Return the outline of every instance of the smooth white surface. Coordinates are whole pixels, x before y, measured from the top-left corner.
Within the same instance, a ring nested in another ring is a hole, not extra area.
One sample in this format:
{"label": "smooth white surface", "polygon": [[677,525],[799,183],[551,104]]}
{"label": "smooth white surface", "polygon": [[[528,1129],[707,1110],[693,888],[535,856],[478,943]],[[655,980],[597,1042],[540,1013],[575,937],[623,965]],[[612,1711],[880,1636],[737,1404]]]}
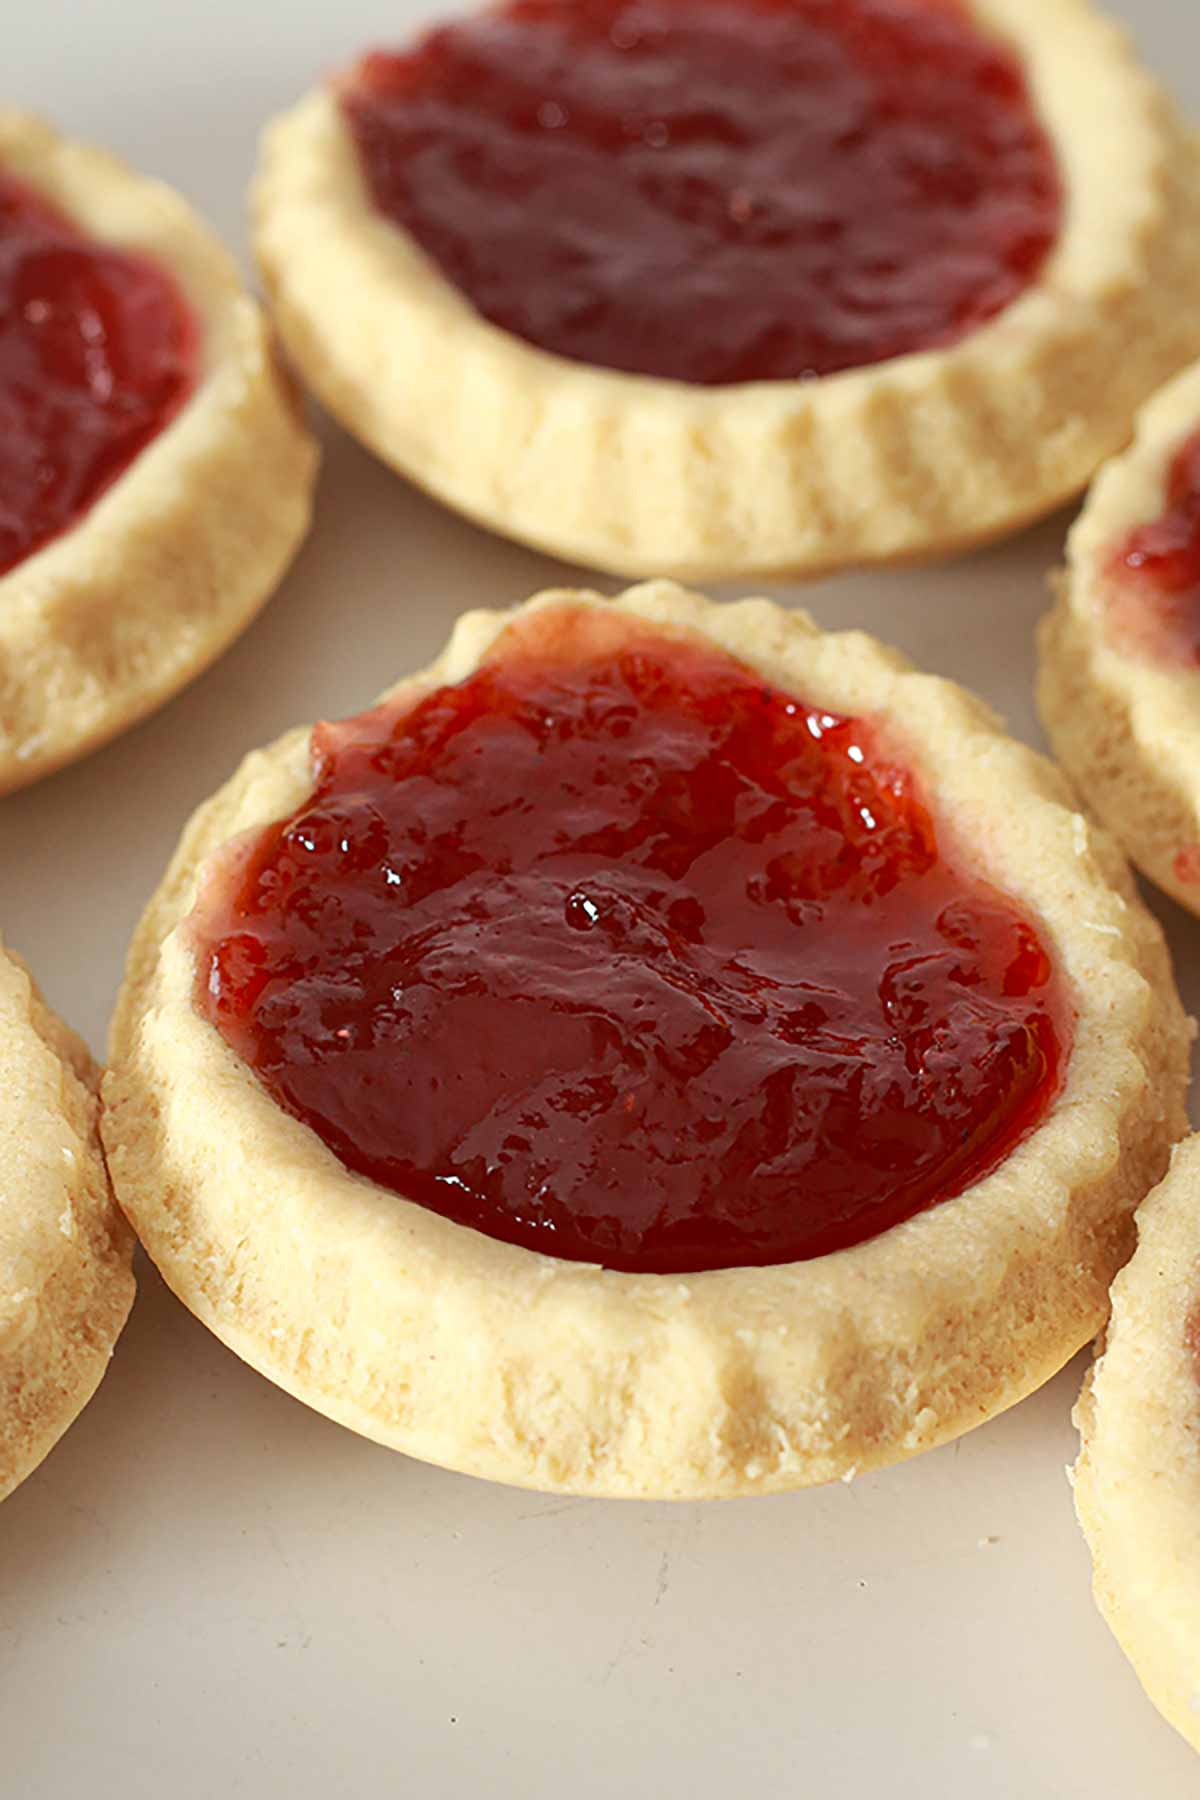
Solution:
{"label": "smooth white surface", "polygon": [[[609,1797],[833,1794],[902,1800],[1196,1795],[1200,1764],[1150,1708],[1095,1611],[1063,1466],[1075,1455],[1069,1414],[1084,1360],[1019,1409],[950,1448],[855,1484],[763,1501],[676,1507],[542,1499],[431,1470],[358,1440],[275,1391],[224,1350],[144,1271],[136,1312],[99,1396],[43,1467],[0,1511],[0,1793],[11,1800],[160,1793],[184,1800],[223,1796]],[[460,608],[516,601],[568,572],[462,524],[403,486],[330,427],[317,530],[291,579],[247,639],[165,713],[80,767],[0,804],[0,924],[69,1019],[100,1047],[127,937],[188,813],[254,744],[303,719],[358,710],[384,682],[432,656]],[[5,93],[179,184],[237,245],[257,126],[327,68],[438,8],[383,0],[212,0],[193,8],[147,0],[38,0],[5,18]],[[1061,520],[996,551],[934,572],[856,576],[807,589],[802,598],[826,625],[862,625],[981,692],[1033,739],[1031,635],[1065,525]],[[1148,53],[1200,115],[1200,19],[1193,0],[1118,0]],[[1189,1004],[1200,1004],[1200,928],[1162,901]]]}

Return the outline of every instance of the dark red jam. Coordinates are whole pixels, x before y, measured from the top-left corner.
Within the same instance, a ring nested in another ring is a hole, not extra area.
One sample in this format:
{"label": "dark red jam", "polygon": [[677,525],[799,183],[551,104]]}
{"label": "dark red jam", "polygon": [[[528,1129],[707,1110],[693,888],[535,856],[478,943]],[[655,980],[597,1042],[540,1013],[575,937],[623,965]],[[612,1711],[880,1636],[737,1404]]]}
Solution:
{"label": "dark red jam", "polygon": [[1168,469],[1165,507],[1159,518],[1136,528],[1115,552],[1112,563],[1113,582],[1109,596],[1110,618],[1115,634],[1127,647],[1155,661],[1200,668],[1200,435],[1199,431],[1181,446]]}
{"label": "dark red jam", "polygon": [[38,195],[0,171],[0,575],[71,527],[173,417],[192,389],[197,333],[187,306],[168,275],[149,260],[93,242]]}
{"label": "dark red jam", "polygon": [[347,1167],[497,1239],[619,1270],[673,1272],[806,1259],[862,1241],[960,1191],[997,1165],[1042,1117],[1059,1086],[1071,1029],[1061,985],[1035,927],[1008,898],[948,865],[913,780],[881,753],[868,723],[832,716],[770,686],[715,648],[659,636],[620,617],[564,607],[510,628],[488,662],[467,681],[314,732],[315,795],[297,814],[242,845],[209,880],[195,915],[196,1003],[282,1106],[312,1127]]}
{"label": "dark red jam", "polygon": [[541,348],[588,364],[704,385],[819,376],[954,342],[1002,310],[1035,279],[1060,230],[1061,190],[1055,159],[1013,52],[984,35],[953,0],[509,0],[507,4],[432,31],[407,52],[369,54],[341,87],[341,102],[377,206],[411,235],[485,318]]}

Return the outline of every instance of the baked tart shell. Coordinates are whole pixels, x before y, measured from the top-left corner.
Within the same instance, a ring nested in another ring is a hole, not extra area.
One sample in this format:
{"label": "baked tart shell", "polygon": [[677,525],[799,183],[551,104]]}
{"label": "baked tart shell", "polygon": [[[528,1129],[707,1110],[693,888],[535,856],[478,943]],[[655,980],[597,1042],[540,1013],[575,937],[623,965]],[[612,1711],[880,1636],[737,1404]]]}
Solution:
{"label": "baked tart shell", "polygon": [[87,1402],[101,1380],[133,1301],[132,1235],[113,1201],[98,1137],[98,1072],[82,1042],[47,1008],[20,962],[0,947],[0,1062],[4,1069],[4,1106],[0,1126],[0,1421],[0,1497],[6,1496],[36,1467]]}

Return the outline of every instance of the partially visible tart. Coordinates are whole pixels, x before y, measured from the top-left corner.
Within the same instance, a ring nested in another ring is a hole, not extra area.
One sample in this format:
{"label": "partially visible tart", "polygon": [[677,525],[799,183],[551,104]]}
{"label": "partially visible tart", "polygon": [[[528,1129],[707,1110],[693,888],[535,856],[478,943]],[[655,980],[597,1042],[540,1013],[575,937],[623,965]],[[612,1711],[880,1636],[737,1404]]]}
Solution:
{"label": "partially visible tart", "polygon": [[242,631],[276,586],[308,526],[316,450],[277,360],[260,310],[245,292],[230,257],[179,196],[101,151],[69,141],[26,114],[0,110],[0,694],[0,792],[19,787],[107,740],[161,703],[210,663]]}
{"label": "partially visible tart", "polygon": [[1199,365],[1176,378],[1143,410],[1133,446],[1102,471],[1068,540],[1066,570],[1057,580],[1057,602],[1040,629],[1038,691],[1040,711],[1056,754],[1092,807],[1143,872],[1190,911],[1200,911],[1200,370]]}
{"label": "partially visible tart", "polygon": [[1200,1515],[1200,1137],[1194,1135],[1177,1149],[1168,1175],[1138,1211],[1138,1251],[1113,1285],[1111,1317],[1102,1352],[1086,1382],[1076,1413],[1082,1448],[1074,1473],[1076,1507],[1092,1552],[1095,1599],[1154,1704],[1195,1749],[1200,1750],[1200,1550],[1195,1523]]}
{"label": "partially visible tart", "polygon": [[253,757],[192,821],[135,938],[112,1032],[103,1133],[118,1198],[168,1281],[195,1313],[252,1365],[332,1418],[413,1455],[496,1479],[568,1492],[691,1497],[780,1490],[891,1462],[959,1434],[1036,1388],[1100,1327],[1110,1279],[1130,1251],[1131,1216],[1182,1131],[1188,1036],[1163,944],[1111,843],[1076,814],[1054,769],[1008,739],[980,704],[857,633],[831,637],[765,600],[720,606],[657,582],[607,602],[590,593],[546,593],[513,612],[465,615],[440,659],[357,719],[295,732]]}
{"label": "partially visible tart", "polygon": [[700,576],[831,567],[941,553],[1012,530],[1072,496],[1127,438],[1136,407],[1200,348],[1193,298],[1200,275],[1200,203],[1194,146],[1168,100],[1135,62],[1123,37],[1080,0],[529,0],[511,1],[433,31],[406,50],[373,53],[273,124],[265,138],[253,205],[258,256],[284,342],[320,398],[383,459],[461,512],[503,533],[583,563],[623,573]]}
{"label": "partially visible tart", "polygon": [[92,1395],[102,1377],[133,1300],[132,1235],[113,1202],[97,1132],[97,1072],[84,1046],[45,1006],[21,964],[0,945],[0,1497],[6,1496],[45,1456]]}

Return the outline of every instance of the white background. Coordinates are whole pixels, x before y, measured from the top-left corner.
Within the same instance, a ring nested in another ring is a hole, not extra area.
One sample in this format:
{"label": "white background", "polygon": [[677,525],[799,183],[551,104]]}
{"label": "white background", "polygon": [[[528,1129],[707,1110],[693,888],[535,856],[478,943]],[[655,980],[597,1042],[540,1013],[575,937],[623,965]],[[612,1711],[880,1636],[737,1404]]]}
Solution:
{"label": "white background", "polygon": [[[137,1307],[100,1394],[59,1448],[0,1512],[0,1793],[8,1800],[139,1795],[468,1797],[757,1796],[1182,1798],[1200,1791],[1200,1765],[1151,1709],[1091,1605],[1087,1560],[1063,1468],[1075,1453],[1069,1418],[1082,1358],[1035,1398],[967,1439],[898,1469],[829,1490],[703,1507],[572,1501],[519,1493],[433,1470],[363,1442],[288,1399],[225,1352],[144,1270]],[[287,584],[243,642],[167,711],[84,765],[0,804],[0,924],[67,1017],[100,1048],[127,938],[187,815],[251,747],[297,721],[359,710],[387,680],[428,660],[462,607],[515,602],[568,571],[462,524],[402,485],[330,426],[316,531]],[[186,8],[175,0],[15,0],[4,16],[4,93],[181,186],[238,249],[257,126],[326,70],[437,9],[399,0],[213,0]],[[825,625],[864,625],[932,668],[971,683],[1033,740],[1031,635],[1066,522],[1060,519],[1001,549],[931,572],[855,576],[809,588],[803,598]],[[1193,0],[1113,0],[1155,64],[1200,115],[1200,22]],[[1191,1007],[1200,1004],[1200,929],[1157,900]]]}

